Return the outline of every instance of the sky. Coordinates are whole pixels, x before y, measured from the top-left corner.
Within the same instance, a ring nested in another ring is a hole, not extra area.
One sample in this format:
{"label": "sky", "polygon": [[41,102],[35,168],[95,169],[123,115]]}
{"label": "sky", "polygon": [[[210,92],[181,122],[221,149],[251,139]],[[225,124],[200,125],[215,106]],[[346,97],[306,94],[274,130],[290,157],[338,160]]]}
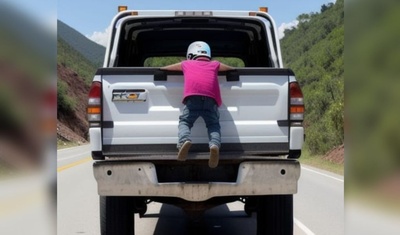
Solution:
{"label": "sky", "polygon": [[[258,10],[259,7],[266,6],[269,8],[269,13],[274,19],[277,27],[280,28],[280,34],[285,28],[297,25],[296,18],[303,13],[320,12],[321,6],[330,2],[334,2],[336,0],[274,0],[270,1],[262,0],[169,0],[139,0],[133,1],[121,0],[117,1],[113,0],[58,0],[57,11],[57,18],[87,37],[100,44],[105,45],[107,41],[107,31],[112,19],[117,12],[118,5],[127,5],[128,9],[147,10]],[[33,2],[39,4],[40,1],[22,0]]]}
{"label": "sky", "polygon": [[15,10],[22,14],[26,17],[30,18],[34,21],[42,26],[56,30],[57,20],[57,1],[53,0],[41,0],[37,1],[27,0],[0,0],[0,8],[2,4],[10,6]]}

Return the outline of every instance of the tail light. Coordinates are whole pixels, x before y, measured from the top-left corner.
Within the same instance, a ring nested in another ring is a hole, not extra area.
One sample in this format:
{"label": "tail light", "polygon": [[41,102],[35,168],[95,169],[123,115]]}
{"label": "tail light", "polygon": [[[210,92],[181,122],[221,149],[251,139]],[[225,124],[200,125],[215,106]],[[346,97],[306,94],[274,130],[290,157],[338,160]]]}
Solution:
{"label": "tail light", "polygon": [[100,126],[101,116],[101,83],[99,82],[93,82],[90,89],[89,94],[88,100],[87,115],[89,123],[89,127],[98,127]]}
{"label": "tail light", "polygon": [[301,126],[304,119],[304,112],[305,110],[303,96],[301,89],[298,83],[296,82],[291,82],[290,85],[290,117],[291,125],[294,126]]}

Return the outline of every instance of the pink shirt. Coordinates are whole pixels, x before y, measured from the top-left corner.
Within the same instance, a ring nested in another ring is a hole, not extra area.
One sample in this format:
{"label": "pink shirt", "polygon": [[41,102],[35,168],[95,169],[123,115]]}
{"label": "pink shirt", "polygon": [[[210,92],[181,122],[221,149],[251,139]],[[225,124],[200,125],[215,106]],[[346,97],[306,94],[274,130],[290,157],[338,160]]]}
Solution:
{"label": "pink shirt", "polygon": [[218,78],[218,73],[220,62],[216,61],[189,60],[186,60],[181,63],[185,81],[184,84],[184,99],[189,96],[194,95],[206,96],[209,97],[214,98],[218,106],[221,106],[222,102]]}

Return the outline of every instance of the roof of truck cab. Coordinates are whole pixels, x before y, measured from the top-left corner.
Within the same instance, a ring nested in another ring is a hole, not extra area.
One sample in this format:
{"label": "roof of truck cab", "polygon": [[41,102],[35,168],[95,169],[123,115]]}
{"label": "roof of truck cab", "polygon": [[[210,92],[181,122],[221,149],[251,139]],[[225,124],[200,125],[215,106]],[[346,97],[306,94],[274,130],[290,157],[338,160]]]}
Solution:
{"label": "roof of truck cab", "polygon": [[[126,25],[123,30],[129,30],[134,27],[135,33],[128,34],[142,44],[141,51],[146,54],[139,60],[144,61],[145,57],[158,56],[162,50],[163,56],[174,56],[186,54],[186,46],[193,41],[200,40],[205,41],[213,46],[213,56],[227,56],[240,58],[244,61],[256,59],[266,61],[271,59],[282,65],[280,54],[280,50],[279,41],[273,19],[270,15],[264,12],[248,11],[211,11],[149,10],[131,10],[121,12],[115,16],[112,23],[113,33],[119,26]],[[260,45],[264,42],[268,42],[270,50],[275,50],[275,52],[271,53],[274,58],[264,55],[261,57],[246,56],[246,50],[266,50],[266,45]],[[259,45],[252,44],[253,49],[250,48],[249,42],[253,42],[254,37],[258,39]],[[161,43],[158,43],[161,37],[164,43],[167,39],[170,42],[167,48]],[[122,64],[126,66],[138,65],[142,62],[131,62],[133,64]],[[269,29],[261,33],[261,28]],[[108,43],[115,44],[113,38]],[[153,27],[154,30],[148,30]]]}

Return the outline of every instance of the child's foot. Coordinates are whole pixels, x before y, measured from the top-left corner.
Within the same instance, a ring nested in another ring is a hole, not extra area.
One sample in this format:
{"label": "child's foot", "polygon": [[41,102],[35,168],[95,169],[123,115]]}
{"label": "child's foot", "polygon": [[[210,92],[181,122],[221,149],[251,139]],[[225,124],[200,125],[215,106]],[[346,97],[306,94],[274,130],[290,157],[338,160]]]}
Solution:
{"label": "child's foot", "polygon": [[180,148],[178,154],[178,159],[176,160],[181,161],[185,161],[187,157],[189,150],[192,144],[191,141],[185,141]]}
{"label": "child's foot", "polygon": [[210,153],[209,166],[210,168],[214,168],[218,166],[219,158],[219,147],[215,145],[212,145],[210,148]]}

